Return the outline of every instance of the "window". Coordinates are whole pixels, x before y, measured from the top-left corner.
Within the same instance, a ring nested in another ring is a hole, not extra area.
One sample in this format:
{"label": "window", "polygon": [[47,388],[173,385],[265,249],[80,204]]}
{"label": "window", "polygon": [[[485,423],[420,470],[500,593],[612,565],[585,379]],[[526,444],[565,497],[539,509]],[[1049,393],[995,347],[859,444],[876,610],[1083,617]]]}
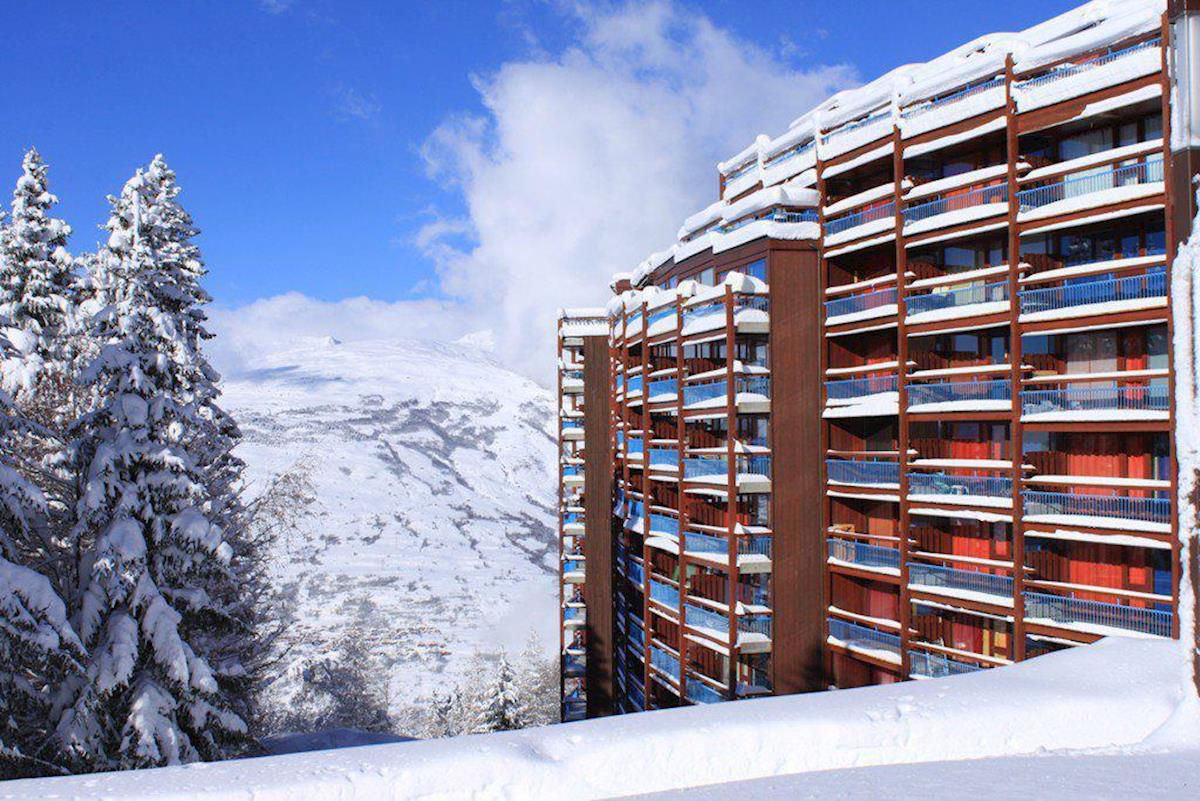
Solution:
{"label": "window", "polygon": [[736,269],[741,272],[765,282],[767,281],[767,269],[766,258],[759,259]]}
{"label": "window", "polygon": [[701,272],[697,278],[698,282],[707,286],[714,286],[716,285],[714,268],[708,268]]}

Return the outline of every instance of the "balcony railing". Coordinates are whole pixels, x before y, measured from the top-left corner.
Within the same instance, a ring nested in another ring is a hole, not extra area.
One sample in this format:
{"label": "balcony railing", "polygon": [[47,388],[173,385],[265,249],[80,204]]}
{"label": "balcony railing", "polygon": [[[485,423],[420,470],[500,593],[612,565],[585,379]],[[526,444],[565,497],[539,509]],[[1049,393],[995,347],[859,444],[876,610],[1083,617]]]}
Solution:
{"label": "balcony railing", "polygon": [[1026,415],[1057,412],[1136,411],[1168,412],[1170,400],[1167,384],[1161,383],[1147,386],[1124,385],[1101,387],[1093,386],[1021,391],[1022,414]]}
{"label": "balcony railing", "polygon": [[1161,38],[1155,38],[1150,40],[1117,50],[1110,50],[1104,54],[1083,62],[1063,65],[1055,68],[1045,74],[1014,84],[1013,89],[1018,90],[1035,89],[1054,82],[1097,68],[1145,49],[1160,46]]}
{"label": "balcony railing", "polygon": [[567,465],[562,467],[562,473],[563,477],[577,477],[583,475],[583,467],[576,465]]}
{"label": "balcony railing", "polygon": [[[684,312],[683,321],[685,326],[700,320],[717,315],[725,316],[727,305],[723,302],[716,302],[707,305],[688,309]],[[734,299],[734,315],[741,311],[750,310],[769,311],[769,301],[766,295],[737,295]]]}
{"label": "balcony railing", "polygon": [[[728,471],[728,462],[726,458],[700,457],[683,459],[685,478],[696,478],[719,475],[726,475]],[[771,456],[738,456],[736,462],[736,467],[739,474],[749,474],[770,477],[771,473]]]}
{"label": "balcony railing", "polygon": [[893,568],[898,569],[900,565],[900,551],[896,548],[877,546],[855,541],[832,538],[827,541],[828,558],[865,567],[882,568]]}
{"label": "balcony railing", "polygon": [[650,582],[650,595],[653,600],[672,608],[677,608],[679,604],[679,592],[676,588],[658,581],[652,578]]}
{"label": "balcony railing", "polygon": [[563,666],[565,674],[569,676],[579,676],[586,672],[586,661],[584,657],[568,655],[563,657]]}
{"label": "balcony railing", "polygon": [[965,307],[980,304],[1006,301],[1009,296],[1007,282],[985,283],[946,291],[906,297],[906,315],[915,315],[921,313],[952,308]]}
{"label": "balcony railing", "polygon": [[898,390],[898,378],[892,375],[855,379],[833,380],[824,382],[828,400],[849,400]]}
{"label": "balcony railing", "polygon": [[843,642],[849,646],[866,650],[889,652],[898,658],[901,652],[900,648],[901,644],[899,636],[869,628],[864,626],[846,621],[830,618],[828,621],[829,635]]}
{"label": "balcony railing", "polygon": [[630,395],[641,392],[643,385],[643,377],[639,375],[633,377],[628,380],[626,388],[626,393]]}
{"label": "balcony railing", "polygon": [[1169,610],[1142,608],[1033,592],[1025,592],[1025,618],[1048,619],[1059,624],[1077,624],[1101,626],[1132,631],[1163,637],[1172,637],[1173,615]]}
{"label": "balcony railing", "polygon": [[895,217],[895,201],[891,202],[833,219],[825,221],[825,235],[827,236],[875,221]]}
{"label": "balcony railing", "polygon": [[1163,181],[1163,162],[1160,157],[1151,160],[1100,170],[1090,170],[1085,174],[1068,177],[1054,183],[1019,191],[1017,195],[1021,211],[1025,212],[1056,202],[1118,187]]}
{"label": "balcony railing", "polygon": [[770,213],[761,217],[748,217],[718,228],[721,233],[727,234],[753,223],[763,221],[782,223],[819,222],[819,215],[815,210],[792,211],[786,211],[782,209],[776,209]]}
{"label": "balcony railing", "polygon": [[840,136],[865,127],[884,121],[889,117],[891,113],[889,109],[883,109],[858,120],[846,124],[826,133],[822,137],[822,141],[826,143],[833,141]]}
{"label": "balcony railing", "polygon": [[1141,275],[1100,279],[1040,289],[1023,290],[1019,292],[1020,310],[1022,315],[1088,305],[1166,297],[1167,293],[1167,281],[1165,272],[1160,269]]}
{"label": "balcony railing", "polygon": [[651,382],[648,387],[647,397],[652,398],[668,395],[673,397],[678,394],[678,381],[675,379],[665,379]]}
{"label": "balcony railing", "polygon": [[651,664],[671,677],[677,677],[679,674],[679,662],[677,657],[662,649],[652,644],[650,648],[651,656]]}
{"label": "balcony railing", "polygon": [[894,287],[852,296],[830,300],[824,302],[826,319],[863,312],[868,310],[897,304],[897,291]]}
{"label": "balcony railing", "polygon": [[696,703],[704,704],[719,703],[726,700],[718,691],[712,688],[707,684],[697,679],[688,677],[687,682],[687,693],[688,699]]}
{"label": "balcony railing", "polygon": [[1149,497],[1139,497],[1034,491],[1023,491],[1025,516],[1055,515],[1110,518],[1165,524],[1171,523],[1171,502],[1169,498]]}
{"label": "balcony railing", "polygon": [[563,430],[581,430],[585,427],[583,421],[578,419],[568,419],[563,421],[562,426]]}
{"label": "balcony railing", "polygon": [[650,514],[650,529],[656,532],[677,535],[679,531],[680,523],[678,519],[666,515],[656,514]]}
{"label": "balcony railing", "polygon": [[[729,545],[727,538],[687,530],[684,534],[684,550],[696,553],[710,553],[723,555],[728,553]],[[753,554],[770,556],[772,551],[772,537],[768,535],[752,535],[736,537],[736,553],[741,554]]]}
{"label": "balcony railing", "polygon": [[907,207],[902,213],[905,225],[954,211],[989,204],[1006,203],[1008,198],[1008,187],[1007,182],[978,188],[965,192],[946,195],[938,199]]}
{"label": "balcony railing", "polygon": [[630,438],[625,444],[625,453],[628,455],[642,455],[644,448],[644,441],[639,438]]}
{"label": "balcony railing", "polygon": [[629,316],[626,323],[626,328],[631,329],[640,328],[642,322],[643,314],[640,308]]}
{"label": "balcony railing", "polygon": [[583,572],[585,568],[585,562],[575,560],[565,561],[563,568],[563,573],[579,572]]}
{"label": "balcony railing", "polygon": [[729,627],[729,620],[726,615],[692,604],[686,604],[686,619],[688,624],[695,627],[712,629],[723,633],[727,632]]}
{"label": "balcony railing", "polygon": [[984,669],[977,665],[955,660],[939,654],[909,650],[910,675],[928,678],[939,678],[977,672]]}
{"label": "balcony railing", "polygon": [[908,386],[908,404],[910,408],[926,404],[956,402],[991,401],[1011,401],[1011,382],[1007,378],[983,381],[959,381],[925,384],[913,384]]}
{"label": "balcony railing", "polygon": [[576,512],[569,512],[563,515],[562,521],[564,525],[569,525],[582,524],[584,521],[582,515]]}
{"label": "balcony railing", "polygon": [[579,381],[583,380],[583,370],[569,370],[563,372],[562,375],[564,381],[570,380]]}
{"label": "balcony railing", "polygon": [[649,449],[649,464],[656,466],[677,466],[679,455],[677,450],[673,449]]}
{"label": "balcony railing", "polygon": [[909,563],[909,584],[920,587],[953,589],[980,593],[1012,599],[1013,594],[1013,581],[1012,577],[917,563]]}
{"label": "balcony railing", "polygon": [[952,104],[973,95],[995,88],[1002,87],[1004,83],[1004,76],[997,76],[976,84],[970,85],[951,94],[934,99],[909,108],[901,112],[901,118],[906,119],[912,119],[926,113]]}
{"label": "balcony railing", "polygon": [[648,327],[662,320],[676,316],[677,310],[675,306],[668,306],[661,309],[656,310],[648,315],[647,321]]}
{"label": "balcony railing", "polygon": [[826,460],[828,481],[837,483],[876,486],[899,486],[899,466],[897,462],[875,461]]}
{"label": "balcony railing", "polygon": [[567,621],[581,621],[585,619],[585,611],[583,608],[575,607],[565,607],[563,615],[563,619]]}
{"label": "balcony railing", "polygon": [[768,168],[777,166],[791,159],[795,158],[812,150],[816,143],[815,139],[795,147],[789,149],[767,161],[765,165]]}
{"label": "balcony railing", "polygon": [[1012,494],[1012,478],[1000,476],[967,476],[949,475],[942,473],[908,473],[908,495],[913,496],[976,496],[1002,498],[1010,498]]}
{"label": "balcony railing", "polygon": [[737,627],[739,632],[757,634],[762,635],[768,638],[772,638],[772,616],[761,614],[742,614],[737,616]]}
{"label": "balcony railing", "polygon": [[[688,406],[717,398],[725,398],[728,393],[728,382],[723,380],[717,382],[685,386],[684,391],[684,405]],[[735,378],[735,393],[756,394],[766,396],[770,396],[770,378],[766,376],[743,376]]]}
{"label": "balcony railing", "polygon": [[629,580],[635,584],[641,586],[644,582],[644,571],[642,565],[629,559],[626,563],[626,575]]}
{"label": "balcony railing", "polygon": [[[640,625],[627,625],[627,638],[630,643],[639,648],[644,648],[644,634]],[[627,622],[636,622],[631,618],[627,618]]]}

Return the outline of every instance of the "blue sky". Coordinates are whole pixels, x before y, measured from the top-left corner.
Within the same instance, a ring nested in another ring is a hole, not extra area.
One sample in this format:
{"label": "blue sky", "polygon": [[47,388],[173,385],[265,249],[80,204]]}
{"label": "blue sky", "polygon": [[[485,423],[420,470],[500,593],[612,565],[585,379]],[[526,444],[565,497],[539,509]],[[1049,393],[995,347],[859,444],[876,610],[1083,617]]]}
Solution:
{"label": "blue sky", "polygon": [[445,340],[485,331],[508,365],[546,381],[557,307],[604,304],[608,278],[670,243],[681,219],[715,199],[715,162],[741,149],[758,133],[780,134],[794,117],[832,93],[906,62],[928,59],[986,32],[1023,28],[1075,6],[1066,0],[932,0],[904,5],[878,0],[776,0],[692,2],[578,3],[561,0],[402,2],[331,0],[112,0],[100,13],[93,2],[12,0],[5,4],[6,42],[0,50],[5,114],[0,115],[0,187],[16,179],[22,150],[33,143],[44,153],[76,253],[95,247],[108,208],[103,198],[159,151],[179,173],[185,202],[200,226],[214,305],[215,361],[227,371],[303,337],[371,338],[409,336]]}

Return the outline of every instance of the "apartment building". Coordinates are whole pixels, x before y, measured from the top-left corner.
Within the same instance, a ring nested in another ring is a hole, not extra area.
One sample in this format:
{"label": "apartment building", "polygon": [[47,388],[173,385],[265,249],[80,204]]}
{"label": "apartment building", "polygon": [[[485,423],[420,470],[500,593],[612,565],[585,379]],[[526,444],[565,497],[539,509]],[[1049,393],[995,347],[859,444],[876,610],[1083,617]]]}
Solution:
{"label": "apartment building", "polygon": [[588,563],[587,587],[603,566],[605,587],[589,597],[587,625],[564,629],[582,659],[603,661],[587,680],[605,688],[588,716],[767,695],[952,675],[996,667],[1107,636],[1178,637],[1179,560],[1173,432],[1171,259],[1195,212],[1193,126],[1196,17],[1191,3],[1099,0],[1020,33],[984,36],[926,64],[907,66],[829,100],[719,165],[719,200],[686,220],[673,246],[614,279],[601,335],[608,368],[582,387],[605,420],[606,453],[597,463],[611,493],[594,499],[605,554]]}

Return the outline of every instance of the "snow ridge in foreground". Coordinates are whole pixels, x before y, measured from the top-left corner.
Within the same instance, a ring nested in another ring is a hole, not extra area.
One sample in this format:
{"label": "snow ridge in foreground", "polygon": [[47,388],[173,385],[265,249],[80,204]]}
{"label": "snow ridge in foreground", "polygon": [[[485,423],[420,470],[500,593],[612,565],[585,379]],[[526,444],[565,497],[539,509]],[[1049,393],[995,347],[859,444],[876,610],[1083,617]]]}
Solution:
{"label": "snow ridge in foreground", "polygon": [[[1115,748],[1126,754],[1161,728],[1181,706],[1177,644],[1167,641],[1110,639],[1002,668],[951,678],[654,712],[514,732],[129,773],[6,783],[0,790],[0,799],[46,793],[100,795],[132,801],[175,798],[283,801],[421,798],[595,799],[788,776],[793,793],[828,775],[808,772],[904,764],[896,772],[879,770],[880,782],[895,789],[887,776],[911,774],[916,763],[1041,754],[1048,750]],[[1134,774],[1122,792],[1136,798],[1154,777]],[[991,797],[1012,797],[1002,776],[985,784]],[[980,784],[929,797],[974,797]],[[849,797],[880,797],[877,784]],[[956,776],[970,772],[972,765],[957,763]],[[1020,760],[1034,772],[1040,759]],[[706,797],[717,788],[707,788],[690,797]],[[1188,722],[1193,732],[1199,721],[1193,711]],[[1200,733],[1190,743],[1200,750]]]}

